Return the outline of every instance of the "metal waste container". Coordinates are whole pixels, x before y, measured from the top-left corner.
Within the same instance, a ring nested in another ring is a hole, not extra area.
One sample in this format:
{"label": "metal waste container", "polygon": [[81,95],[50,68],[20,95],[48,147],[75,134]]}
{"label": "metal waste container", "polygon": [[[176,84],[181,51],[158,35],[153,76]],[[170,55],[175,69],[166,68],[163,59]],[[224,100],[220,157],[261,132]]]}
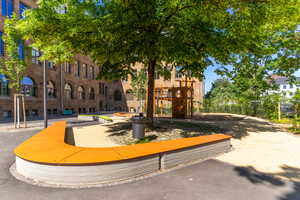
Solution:
{"label": "metal waste container", "polygon": [[143,113],[140,113],[140,115],[134,116],[131,118],[132,122],[132,134],[133,138],[140,139],[144,138],[145,136],[145,123],[147,122],[147,118],[145,117],[143,117]]}

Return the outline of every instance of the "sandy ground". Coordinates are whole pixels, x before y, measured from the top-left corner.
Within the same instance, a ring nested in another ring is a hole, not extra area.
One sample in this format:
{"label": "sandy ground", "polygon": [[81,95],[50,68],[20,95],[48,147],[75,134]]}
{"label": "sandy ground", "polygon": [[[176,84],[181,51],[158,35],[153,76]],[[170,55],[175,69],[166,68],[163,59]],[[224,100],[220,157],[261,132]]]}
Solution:
{"label": "sandy ground", "polygon": [[121,146],[110,140],[109,135],[112,134],[112,127],[114,126],[118,126],[120,123],[125,122],[129,120],[129,118],[119,117],[111,117],[113,121],[113,123],[106,124],[102,124],[91,126],[80,127],[70,128],[67,129],[67,134],[74,140],[71,144],[82,147],[106,147]]}
{"label": "sandy ground", "polygon": [[[246,117],[242,120],[228,121],[219,121],[214,120],[206,121],[202,121],[204,118],[200,117],[201,121],[197,121],[199,123],[206,123],[216,125],[226,129],[224,133],[232,136],[231,144],[235,150],[217,157],[216,159],[236,165],[248,168],[277,177],[286,179],[297,182],[300,182],[300,137],[282,131],[273,127],[261,119],[250,117]],[[113,132],[112,128],[130,118],[113,117],[113,124],[107,124],[69,129],[68,131],[73,132],[75,144],[76,146],[95,147],[105,147],[120,146],[110,140],[109,135]],[[228,120],[231,120],[227,113],[226,115]],[[242,118],[243,116],[235,115]],[[211,119],[211,115],[207,117]]]}

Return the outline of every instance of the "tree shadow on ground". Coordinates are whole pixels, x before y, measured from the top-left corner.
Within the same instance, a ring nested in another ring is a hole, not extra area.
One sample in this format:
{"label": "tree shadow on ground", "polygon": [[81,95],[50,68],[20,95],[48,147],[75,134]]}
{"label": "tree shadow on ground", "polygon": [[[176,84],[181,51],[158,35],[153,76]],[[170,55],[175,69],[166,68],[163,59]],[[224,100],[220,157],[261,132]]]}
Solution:
{"label": "tree shadow on ground", "polygon": [[249,136],[249,132],[253,132],[257,133],[262,132],[274,132],[274,133],[278,132],[282,132],[283,131],[275,128],[274,128],[264,121],[252,119],[245,119],[241,121],[227,121],[209,122],[207,121],[206,123],[218,126],[225,129],[224,134],[232,136],[235,139],[242,139],[245,137]]}
{"label": "tree shadow on ground", "polygon": [[[245,177],[248,181],[249,181],[254,184],[263,184],[268,183],[274,186],[278,186],[278,187],[282,186],[292,187],[290,188],[294,191],[284,194],[283,194],[277,199],[284,200],[299,200],[300,198],[300,168],[298,168],[286,165],[282,165],[281,168],[283,172],[276,173],[272,173],[264,174],[259,172],[253,166],[239,167],[235,167],[234,170],[239,174],[237,175]],[[289,179],[289,180],[294,182],[290,182],[286,180],[280,179],[281,177],[285,177]]]}

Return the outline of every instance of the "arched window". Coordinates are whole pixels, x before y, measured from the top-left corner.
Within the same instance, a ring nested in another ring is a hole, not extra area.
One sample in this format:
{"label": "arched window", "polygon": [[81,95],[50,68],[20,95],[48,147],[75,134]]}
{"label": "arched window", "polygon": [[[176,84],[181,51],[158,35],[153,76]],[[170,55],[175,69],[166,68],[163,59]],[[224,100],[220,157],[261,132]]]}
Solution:
{"label": "arched window", "polygon": [[31,78],[27,77],[24,77],[21,81],[21,94],[24,94],[24,96],[29,97],[36,97],[36,86],[34,82]]}
{"label": "arched window", "polygon": [[80,100],[84,100],[85,98],[84,88],[81,86],[79,86],[78,89],[78,99]]}
{"label": "arched window", "polygon": [[95,100],[95,95],[94,90],[95,89],[91,88],[89,90],[89,100]]}
{"label": "arched window", "polygon": [[70,84],[66,84],[64,88],[65,92],[65,99],[73,99],[73,92],[72,88]]}
{"label": "arched window", "polygon": [[6,95],[7,97],[8,93],[8,85],[6,77],[4,75],[0,74],[0,95]]}
{"label": "arched window", "polygon": [[117,89],[114,93],[114,101],[121,101],[122,100],[122,96],[120,91],[118,90]]}
{"label": "arched window", "polygon": [[132,89],[131,91],[130,89],[126,91],[126,100],[128,101],[132,101],[133,99]]}
{"label": "arched window", "polygon": [[52,98],[56,98],[56,93],[54,83],[51,81],[47,81],[47,91],[48,97]]}

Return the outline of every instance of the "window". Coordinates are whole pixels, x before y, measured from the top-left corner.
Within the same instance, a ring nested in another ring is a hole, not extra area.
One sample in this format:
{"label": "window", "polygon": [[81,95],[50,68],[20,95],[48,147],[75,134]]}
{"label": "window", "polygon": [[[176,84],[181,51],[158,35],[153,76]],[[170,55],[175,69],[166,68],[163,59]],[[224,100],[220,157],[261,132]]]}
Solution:
{"label": "window", "polygon": [[13,0],[1,0],[2,8],[2,14],[9,17],[12,15],[13,9]]}
{"label": "window", "polygon": [[182,73],[179,73],[179,72],[181,68],[181,66],[177,67],[175,67],[175,78],[177,79],[182,78]]}
{"label": "window", "polygon": [[66,14],[67,13],[67,9],[66,6],[62,5],[59,6],[59,7],[55,9],[57,13],[62,14]]}
{"label": "window", "polygon": [[121,96],[121,92],[118,90],[117,89],[114,93],[114,101],[121,101],[122,100]]}
{"label": "window", "polygon": [[90,79],[94,79],[94,67],[90,67]]}
{"label": "window", "polygon": [[95,100],[95,95],[94,90],[95,89],[91,88],[89,90],[89,99],[91,100]]}
{"label": "window", "polygon": [[0,55],[4,56],[2,55],[4,55],[4,50],[3,46],[5,45],[3,45],[2,34],[4,33],[0,32]]}
{"label": "window", "polygon": [[191,71],[189,69],[187,72],[187,77],[191,78],[192,76],[191,75]]}
{"label": "window", "polygon": [[74,74],[78,76],[80,76],[80,70],[79,61],[75,61],[74,64]]}
{"label": "window", "polygon": [[99,94],[102,94],[102,83],[99,83]]}
{"label": "window", "polygon": [[293,85],[290,85],[290,89],[293,89]]}
{"label": "window", "polygon": [[283,96],[286,96],[286,93],[283,93]]}
{"label": "window", "polygon": [[104,95],[104,90],[105,86],[103,82],[102,87],[102,91]]}
{"label": "window", "polygon": [[128,82],[128,77],[127,76],[123,76],[122,78],[122,82]]}
{"label": "window", "polygon": [[134,81],[134,77],[137,76],[137,70],[135,69],[134,71],[133,69],[131,81],[133,82]]}
{"label": "window", "polygon": [[107,99],[107,87],[105,87],[105,96]]}
{"label": "window", "polygon": [[21,81],[21,94],[24,94],[25,97],[36,97],[36,86],[32,79],[28,77],[24,77]]}
{"label": "window", "polygon": [[11,118],[12,116],[12,112],[10,111],[3,111],[3,118]]}
{"label": "window", "polygon": [[47,81],[47,91],[48,97],[52,98],[56,98],[55,86],[54,85],[52,81]]}
{"label": "window", "polygon": [[38,116],[38,110],[32,110],[32,116]]}
{"label": "window", "polygon": [[126,91],[126,100],[128,101],[132,101],[133,99],[132,89],[131,91],[130,89]]}
{"label": "window", "polygon": [[0,95],[4,95],[7,96],[8,94],[8,85],[6,77],[4,75],[0,74]]}
{"label": "window", "polygon": [[40,51],[33,48],[32,49],[32,63],[35,64],[41,65],[43,64],[39,61],[40,55],[41,57],[41,52]]}
{"label": "window", "polygon": [[71,69],[70,62],[66,62],[65,65],[65,72],[67,73],[71,73]]}
{"label": "window", "polygon": [[167,96],[168,98],[172,98],[172,89],[169,89],[168,92]]}
{"label": "window", "polygon": [[83,77],[86,78],[87,78],[87,65],[85,64],[83,64]]}
{"label": "window", "polygon": [[114,83],[119,83],[119,80],[118,79],[114,79],[113,82]]}
{"label": "window", "polygon": [[161,79],[160,78],[159,73],[156,71],[154,73],[155,80]]}
{"label": "window", "polygon": [[55,69],[55,64],[54,66],[53,61],[46,61],[46,64],[48,68]]}
{"label": "window", "polygon": [[21,3],[19,3],[20,9],[20,19],[23,19],[22,13],[23,15],[23,13],[28,7]]}
{"label": "window", "polygon": [[78,89],[78,99],[80,100],[84,100],[85,98],[84,88],[81,86],[79,86]]}
{"label": "window", "polygon": [[72,88],[70,84],[66,84],[64,88],[65,92],[65,99],[73,99],[73,93]]}
{"label": "window", "polygon": [[286,89],[286,85],[283,85],[283,89]]}
{"label": "window", "polygon": [[100,100],[99,105],[100,111],[104,110],[103,109],[103,102],[104,101]]}
{"label": "window", "polygon": [[293,92],[290,92],[290,96],[293,96]]}

